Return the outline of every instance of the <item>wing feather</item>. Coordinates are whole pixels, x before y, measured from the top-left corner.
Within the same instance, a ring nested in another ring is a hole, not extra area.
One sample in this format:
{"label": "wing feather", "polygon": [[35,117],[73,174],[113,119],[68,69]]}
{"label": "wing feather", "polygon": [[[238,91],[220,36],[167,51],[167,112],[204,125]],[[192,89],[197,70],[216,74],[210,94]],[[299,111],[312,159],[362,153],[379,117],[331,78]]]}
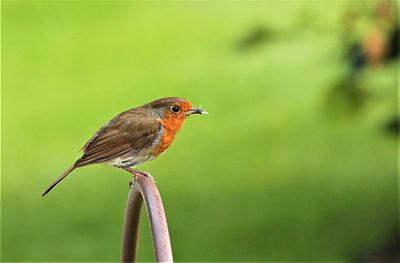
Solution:
{"label": "wing feather", "polygon": [[114,159],[129,152],[136,153],[142,149],[151,146],[158,136],[160,130],[161,124],[159,120],[141,111],[132,110],[120,114],[114,118],[107,124],[100,129],[85,145],[83,148],[84,154],[76,163],[77,166],[83,166],[96,163],[106,162]]}

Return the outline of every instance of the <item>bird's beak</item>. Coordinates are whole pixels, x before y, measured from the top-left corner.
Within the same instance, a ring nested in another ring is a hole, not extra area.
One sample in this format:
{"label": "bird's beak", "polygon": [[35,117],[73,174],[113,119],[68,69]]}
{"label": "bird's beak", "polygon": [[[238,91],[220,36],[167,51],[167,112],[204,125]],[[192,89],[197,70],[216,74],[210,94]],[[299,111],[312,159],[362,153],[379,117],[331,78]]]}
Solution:
{"label": "bird's beak", "polygon": [[197,108],[191,108],[187,113],[188,115],[195,114],[207,114],[209,113],[201,109]]}

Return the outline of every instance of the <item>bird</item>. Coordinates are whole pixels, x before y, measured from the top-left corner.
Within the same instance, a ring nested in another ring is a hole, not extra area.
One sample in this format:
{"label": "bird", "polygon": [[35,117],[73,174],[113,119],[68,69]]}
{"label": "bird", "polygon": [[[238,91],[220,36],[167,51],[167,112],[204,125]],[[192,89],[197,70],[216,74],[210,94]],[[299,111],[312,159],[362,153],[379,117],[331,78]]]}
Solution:
{"label": "bird", "polygon": [[194,114],[209,114],[200,108],[194,108],[191,102],[185,99],[177,97],[167,97],[152,101],[148,103],[121,113],[114,117],[97,131],[87,142],[82,149],[83,155],[76,161],[60,176],[51,183],[41,195],[44,196],[73,171],[78,168],[94,164],[104,163],[114,167],[123,169],[129,172],[135,172],[149,177],[149,173],[133,169],[135,166],[154,159],[164,152],[173,142],[176,134],[181,130],[187,117]]}

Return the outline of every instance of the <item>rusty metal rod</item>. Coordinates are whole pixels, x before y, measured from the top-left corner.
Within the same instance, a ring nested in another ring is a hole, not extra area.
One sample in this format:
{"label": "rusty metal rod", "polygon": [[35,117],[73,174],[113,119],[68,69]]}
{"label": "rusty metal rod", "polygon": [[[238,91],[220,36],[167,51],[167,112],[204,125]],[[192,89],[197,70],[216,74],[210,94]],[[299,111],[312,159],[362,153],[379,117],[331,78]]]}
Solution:
{"label": "rusty metal rod", "polygon": [[141,174],[132,169],[128,171],[135,175],[134,181],[131,188],[128,198],[128,202],[125,217],[122,251],[121,262],[136,262],[139,224],[141,206],[144,198],[150,223],[152,235],[154,252],[157,262],[173,262],[173,258],[169,234],[165,213],[160,194],[153,180],[149,177]]}

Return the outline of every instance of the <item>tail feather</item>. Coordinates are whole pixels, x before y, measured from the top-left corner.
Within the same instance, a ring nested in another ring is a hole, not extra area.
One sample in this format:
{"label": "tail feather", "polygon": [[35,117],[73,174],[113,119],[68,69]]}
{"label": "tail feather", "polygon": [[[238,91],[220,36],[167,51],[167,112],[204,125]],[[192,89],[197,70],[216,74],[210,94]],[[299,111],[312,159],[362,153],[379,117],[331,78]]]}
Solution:
{"label": "tail feather", "polygon": [[51,183],[43,193],[42,196],[44,196],[50,191],[60,182],[68,175],[77,167],[74,163],[73,165],[68,168],[65,172]]}

